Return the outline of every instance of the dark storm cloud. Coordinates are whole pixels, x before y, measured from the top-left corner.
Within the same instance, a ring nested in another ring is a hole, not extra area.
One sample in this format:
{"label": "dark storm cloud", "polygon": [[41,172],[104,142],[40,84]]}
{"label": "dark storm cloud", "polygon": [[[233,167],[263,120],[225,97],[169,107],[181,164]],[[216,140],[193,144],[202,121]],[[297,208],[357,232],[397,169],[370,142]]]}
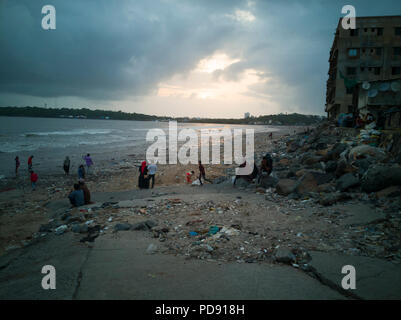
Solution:
{"label": "dark storm cloud", "polygon": [[[283,106],[283,110],[290,110],[307,113],[323,113],[329,52],[342,7],[346,4],[355,5],[358,16],[371,15],[393,15],[401,13],[401,1],[354,1],[347,3],[340,1],[310,1],[292,0],[270,1],[215,0],[195,1],[133,1],[85,0],[79,1],[49,0],[0,0],[0,93],[13,93],[43,97],[74,96],[89,99],[116,100],[131,96],[144,96],[157,89],[157,84],[168,79],[175,74],[184,74],[194,68],[199,60],[219,50],[241,61],[215,73],[215,77],[236,82],[245,69],[255,69],[270,80],[263,86],[250,87],[248,95],[262,97],[267,96]],[[57,29],[50,31],[41,30],[41,7],[47,4],[55,5],[57,12]],[[235,10],[249,11],[256,19],[251,22],[235,20]]]}

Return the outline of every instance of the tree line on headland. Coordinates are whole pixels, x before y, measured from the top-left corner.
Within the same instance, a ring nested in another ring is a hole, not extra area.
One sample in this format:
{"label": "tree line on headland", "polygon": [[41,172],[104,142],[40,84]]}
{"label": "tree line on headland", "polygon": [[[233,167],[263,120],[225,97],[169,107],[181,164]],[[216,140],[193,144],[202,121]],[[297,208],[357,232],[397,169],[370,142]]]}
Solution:
{"label": "tree line on headland", "polygon": [[120,111],[100,110],[92,110],[85,108],[78,109],[74,108],[61,108],[23,107],[12,107],[0,107],[0,116],[27,117],[58,118],[73,118],[96,119],[128,120],[145,121],[162,121],[175,120],[179,122],[213,123],[232,124],[259,124],[282,125],[311,125],[319,123],[324,117],[316,115],[307,115],[295,113],[289,114],[280,114],[268,115],[238,119],[233,119],[217,118],[219,119],[207,118],[171,117],[163,116],[149,115],[137,113],[128,113]]}

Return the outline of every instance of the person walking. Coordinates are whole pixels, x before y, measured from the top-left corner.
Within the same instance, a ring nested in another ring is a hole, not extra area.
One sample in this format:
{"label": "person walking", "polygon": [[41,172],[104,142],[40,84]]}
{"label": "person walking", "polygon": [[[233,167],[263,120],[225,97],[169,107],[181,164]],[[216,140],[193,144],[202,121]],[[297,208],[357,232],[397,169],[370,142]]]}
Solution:
{"label": "person walking", "polygon": [[15,171],[17,177],[18,174],[18,170],[20,166],[20,161],[18,156],[16,156],[15,161]]}
{"label": "person walking", "polygon": [[155,163],[151,163],[147,166],[149,177],[149,184],[151,179],[152,183],[151,187],[153,190],[154,186],[155,180],[155,176],[157,169],[157,165]]}
{"label": "person walking", "polygon": [[38,179],[38,175],[33,171],[31,171],[30,179],[31,181],[32,189],[34,192],[36,188],[36,184]]}
{"label": "person walking", "polygon": [[65,173],[65,175],[69,175],[70,164],[70,160],[68,156],[67,155],[64,161],[63,166]]}
{"label": "person walking", "polygon": [[205,169],[200,160],[199,161],[199,180],[201,185],[203,185],[202,180],[203,177],[204,181],[208,181],[209,183],[213,183],[212,181],[206,178],[205,173]]}
{"label": "person walking", "polygon": [[87,169],[87,174],[89,174],[90,167],[94,164],[91,158],[89,152],[83,159],[85,160]]}
{"label": "person walking", "polygon": [[33,157],[35,156],[31,155],[28,159],[28,171],[30,172],[32,171],[33,161]]}

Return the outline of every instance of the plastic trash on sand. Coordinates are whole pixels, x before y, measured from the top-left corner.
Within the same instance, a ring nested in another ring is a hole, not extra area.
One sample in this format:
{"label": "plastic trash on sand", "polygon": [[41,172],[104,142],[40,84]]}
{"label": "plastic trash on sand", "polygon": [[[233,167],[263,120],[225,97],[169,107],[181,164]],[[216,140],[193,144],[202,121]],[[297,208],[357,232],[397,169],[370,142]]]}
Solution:
{"label": "plastic trash on sand", "polygon": [[200,185],[200,182],[198,178],[197,180],[193,181],[192,184],[193,185]]}

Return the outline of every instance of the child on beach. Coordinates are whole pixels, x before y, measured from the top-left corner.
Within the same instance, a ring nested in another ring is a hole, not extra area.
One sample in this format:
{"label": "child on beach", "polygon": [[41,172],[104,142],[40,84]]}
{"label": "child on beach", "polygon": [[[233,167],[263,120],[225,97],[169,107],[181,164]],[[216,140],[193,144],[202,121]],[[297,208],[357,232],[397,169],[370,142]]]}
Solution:
{"label": "child on beach", "polygon": [[196,173],[193,171],[189,172],[187,172],[186,175],[186,180],[189,185],[192,181],[192,176]]}
{"label": "child on beach", "polygon": [[83,159],[85,160],[87,169],[87,173],[89,174],[89,170],[92,165],[94,164],[91,158],[89,152]]}
{"label": "child on beach", "polygon": [[38,179],[38,175],[33,171],[31,171],[31,175],[30,178],[33,192],[34,190],[35,192],[36,187],[36,183]]}
{"label": "child on beach", "polygon": [[78,169],[78,178],[81,179],[85,179],[85,170],[83,165],[80,165]]}

